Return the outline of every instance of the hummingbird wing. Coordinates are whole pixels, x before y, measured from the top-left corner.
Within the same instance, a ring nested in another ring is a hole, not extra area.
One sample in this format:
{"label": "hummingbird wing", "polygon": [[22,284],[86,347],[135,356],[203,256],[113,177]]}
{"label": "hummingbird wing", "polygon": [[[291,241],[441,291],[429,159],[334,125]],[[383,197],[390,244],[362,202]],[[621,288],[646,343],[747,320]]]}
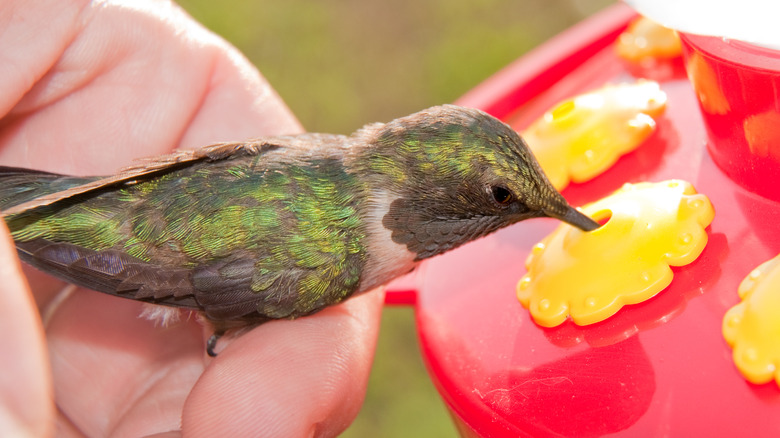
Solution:
{"label": "hummingbird wing", "polygon": [[[278,140],[286,137],[279,137],[276,142],[263,139],[251,142],[239,143],[220,143],[193,150],[179,150],[167,155],[139,160],[139,162],[123,169],[114,175],[97,178],[84,178],[80,184],[73,185],[65,189],[44,194],[24,202],[2,209],[2,216],[5,217],[43,206],[50,205],[63,200],[119,184],[131,183],[136,180],[150,177],[158,173],[165,172],[177,167],[183,167],[198,161],[205,160],[215,161],[238,155],[259,155],[266,151],[280,147]],[[33,177],[39,175],[55,175],[61,177],[65,176],[46,172],[0,166],[0,173],[4,179],[12,175],[19,177]],[[0,196],[4,205],[8,203],[0,190]]]}
{"label": "hummingbird wing", "polygon": [[108,294],[138,300],[198,310],[203,310],[194,297],[189,270],[150,263],[133,257],[122,251],[111,249],[98,251],[65,242],[53,242],[46,239],[37,239],[27,242],[16,242],[17,252],[22,260],[39,269],[71,283]]}
{"label": "hummingbird wing", "polygon": [[[357,272],[341,273],[329,277],[326,272],[345,260],[341,254],[325,254],[320,264],[307,267],[291,266],[277,261],[276,269],[267,273],[258,273],[258,260],[254,254],[238,254],[226,260],[206,262],[190,268],[180,268],[155,261],[146,261],[130,256],[126,252],[112,249],[96,251],[66,242],[53,242],[42,238],[27,242],[17,242],[17,251],[23,261],[43,271],[76,285],[115,296],[164,305],[202,311],[214,322],[239,321],[257,323],[272,319],[304,316],[332,303],[325,292],[312,290],[310,294],[301,294],[301,282],[317,282],[326,287],[333,287],[342,299],[352,294]],[[265,260],[266,265],[273,264],[273,260]]]}

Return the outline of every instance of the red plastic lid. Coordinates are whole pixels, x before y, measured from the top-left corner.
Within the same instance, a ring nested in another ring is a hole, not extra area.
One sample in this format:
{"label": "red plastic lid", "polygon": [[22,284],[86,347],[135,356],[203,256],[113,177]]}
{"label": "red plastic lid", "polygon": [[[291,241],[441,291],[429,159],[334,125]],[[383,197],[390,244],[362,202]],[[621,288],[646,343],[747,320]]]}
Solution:
{"label": "red plastic lid", "polygon": [[[717,211],[709,230],[709,243],[694,263],[674,269],[675,277],[670,287],[645,303],[628,306],[604,322],[582,327],[567,322],[553,329],[537,326],[515,296],[515,286],[525,272],[524,263],[532,247],[558,225],[554,220],[538,219],[523,222],[424,263],[412,283],[398,288],[408,294],[397,301],[416,301],[418,328],[423,354],[434,381],[464,433],[485,436],[689,436],[780,437],[780,390],[775,384],[752,385],[737,370],[720,329],[725,312],[739,301],[736,288],[754,267],[780,253],[780,235],[773,230],[780,219],[780,205],[738,186],[717,167],[706,151],[707,136],[695,94],[688,80],[678,72],[660,85],[668,95],[668,106],[655,134],[636,151],[623,157],[614,167],[588,183],[570,186],[563,194],[576,206],[604,197],[628,182],[657,181],[679,178],[692,182],[699,192],[707,195]],[[616,57],[611,43],[634,15],[625,5],[618,5],[564,34],[486,82],[457,103],[488,109],[520,130],[558,101],[611,82],[634,81],[628,67]],[[610,276],[610,266],[603,266],[603,276]]]}

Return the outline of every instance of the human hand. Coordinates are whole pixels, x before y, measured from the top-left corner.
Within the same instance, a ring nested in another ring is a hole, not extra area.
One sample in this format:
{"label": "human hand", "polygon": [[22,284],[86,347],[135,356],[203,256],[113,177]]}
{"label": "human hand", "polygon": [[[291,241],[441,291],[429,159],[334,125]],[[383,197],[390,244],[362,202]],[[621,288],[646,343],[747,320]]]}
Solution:
{"label": "human hand", "polygon": [[[78,288],[62,295],[65,284],[31,269],[20,267],[5,227],[0,224],[0,272],[4,290],[0,291],[0,325],[6,338],[0,365],[0,435],[5,436],[57,436],[177,436],[333,436],[350,424],[362,402],[376,338],[382,297],[380,293],[369,293],[301,320],[269,322],[233,340],[223,337],[219,356],[212,360],[205,355],[205,332],[194,317],[165,329],[139,317],[142,304]],[[110,174],[136,158],[218,142],[302,131],[299,124],[257,71],[233,48],[198,25],[175,6],[164,0],[139,0],[90,2],[85,0],[5,1],[0,15],[0,164],[71,174]]]}

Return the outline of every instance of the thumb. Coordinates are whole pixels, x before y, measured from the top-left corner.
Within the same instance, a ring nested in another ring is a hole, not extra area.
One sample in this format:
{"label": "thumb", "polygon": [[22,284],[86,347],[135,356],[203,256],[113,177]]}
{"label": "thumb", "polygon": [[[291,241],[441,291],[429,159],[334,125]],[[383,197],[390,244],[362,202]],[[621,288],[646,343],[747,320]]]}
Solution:
{"label": "thumb", "polygon": [[0,353],[0,436],[31,437],[54,436],[54,408],[52,382],[43,327],[33,298],[24,277],[5,223],[0,220],[0,277],[2,284],[0,291],[0,333],[3,337],[2,355]]}
{"label": "thumb", "polygon": [[233,340],[209,366],[191,392],[182,416],[182,430],[186,436],[335,436],[346,428],[358,413],[364,397],[377,336],[383,298],[381,291],[373,291],[294,322],[282,320],[267,323]]}

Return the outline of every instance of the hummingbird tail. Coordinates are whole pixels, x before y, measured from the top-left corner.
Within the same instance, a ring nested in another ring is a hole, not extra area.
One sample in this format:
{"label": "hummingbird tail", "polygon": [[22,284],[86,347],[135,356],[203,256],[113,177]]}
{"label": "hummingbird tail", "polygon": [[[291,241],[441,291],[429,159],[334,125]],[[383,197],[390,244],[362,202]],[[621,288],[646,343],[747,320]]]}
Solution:
{"label": "hummingbird tail", "polygon": [[11,207],[22,204],[40,197],[46,195],[82,185],[97,178],[71,177],[42,171],[20,168],[0,166],[0,211],[4,211]]}

